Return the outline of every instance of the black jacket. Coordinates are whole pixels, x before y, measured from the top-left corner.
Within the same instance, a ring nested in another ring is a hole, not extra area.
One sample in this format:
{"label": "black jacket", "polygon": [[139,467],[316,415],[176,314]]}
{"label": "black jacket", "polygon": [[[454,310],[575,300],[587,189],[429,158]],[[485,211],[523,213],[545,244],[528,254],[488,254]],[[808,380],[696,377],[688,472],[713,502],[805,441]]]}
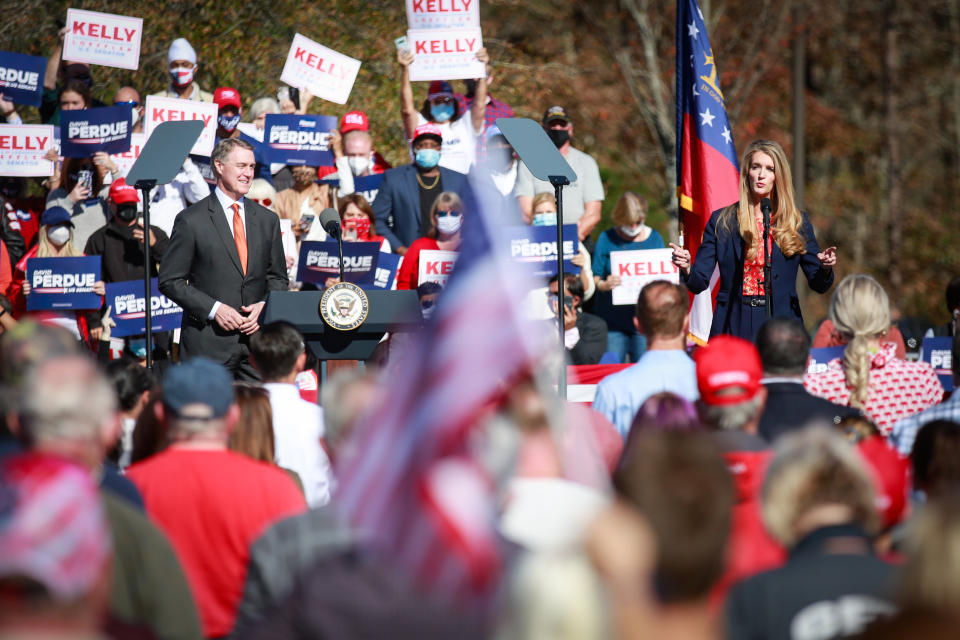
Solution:
{"label": "black jacket", "polygon": [[[139,279],[144,277],[144,255],[142,242],[133,238],[133,227],[119,225],[115,218],[93,233],[88,240],[84,252],[88,256],[98,255],[102,256],[102,279],[107,283],[120,282]],[[158,275],[159,265],[168,244],[168,237],[160,228],[150,225],[157,242],[150,249],[151,267],[151,278]]]}
{"label": "black jacket", "polygon": [[852,525],[819,528],[799,541],[791,551],[787,563],[781,568],[761,573],[735,585],[729,594],[726,604],[727,640],[776,640],[807,639],[828,640],[855,636],[869,623],[879,617],[891,615],[895,610],[890,597],[894,568],[873,555],[870,540],[859,527]]}
{"label": "black jacket", "polygon": [[606,351],[608,330],[604,320],[595,315],[579,311],[576,327],[579,331],[580,339],[573,348],[567,350],[572,364],[577,365],[597,364]]}
{"label": "black jacket", "polygon": [[758,430],[759,435],[767,441],[772,442],[784,434],[804,427],[815,421],[824,421],[832,425],[847,417],[860,415],[860,411],[854,408],[835,404],[825,399],[812,395],[804,389],[802,382],[771,382],[764,385],[769,393]]}

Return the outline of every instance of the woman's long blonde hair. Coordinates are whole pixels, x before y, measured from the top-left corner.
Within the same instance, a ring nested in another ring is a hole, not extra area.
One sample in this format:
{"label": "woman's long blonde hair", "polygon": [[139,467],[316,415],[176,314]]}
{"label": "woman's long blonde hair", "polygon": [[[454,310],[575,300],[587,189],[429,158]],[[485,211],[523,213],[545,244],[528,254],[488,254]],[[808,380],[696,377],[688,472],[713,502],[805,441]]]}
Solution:
{"label": "woman's long blonde hair", "polygon": [[63,250],[58,254],[53,244],[49,239],[47,235],[48,226],[44,225],[40,227],[37,235],[38,241],[37,258],[54,257],[79,257],[85,255],[73,244],[74,234],[74,229],[70,226],[70,236]]}
{"label": "woman's long blonde hair", "polygon": [[843,359],[846,382],[851,391],[850,406],[862,409],[867,403],[871,354],[868,347],[869,339],[884,336],[890,326],[890,312],[888,296],[880,284],[872,277],[862,274],[854,274],[843,279],[837,287],[832,299],[828,314],[836,329],[847,341]]}
{"label": "woman's long blonde hair", "polygon": [[750,144],[741,157],[740,170],[739,203],[728,207],[723,213],[720,220],[721,224],[728,232],[731,228],[731,222],[735,214],[739,226],[740,234],[746,246],[746,259],[750,261],[755,259],[760,248],[760,238],[756,232],[756,226],[749,181],[749,169],[754,153],[759,152],[767,154],[774,162],[775,181],[771,197],[773,208],[771,217],[772,235],[784,256],[789,257],[806,252],[806,242],[801,232],[802,216],[796,205],[791,170],[784,151],[778,143],[768,140],[756,140]]}

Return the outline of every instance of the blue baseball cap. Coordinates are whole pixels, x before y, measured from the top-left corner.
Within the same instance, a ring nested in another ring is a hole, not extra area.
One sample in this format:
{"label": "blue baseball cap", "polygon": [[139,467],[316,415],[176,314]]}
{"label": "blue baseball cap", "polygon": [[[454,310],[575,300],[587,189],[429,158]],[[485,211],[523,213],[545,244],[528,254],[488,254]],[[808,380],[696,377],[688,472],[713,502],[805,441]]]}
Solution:
{"label": "blue baseball cap", "polygon": [[74,226],[71,220],[71,214],[66,208],[59,206],[54,206],[45,210],[41,215],[40,224],[43,226],[53,226],[65,223],[69,224],[71,227]]}
{"label": "blue baseball cap", "polygon": [[[234,401],[233,381],[228,371],[221,365],[205,357],[195,357],[181,364],[171,367],[164,376],[163,385],[163,404],[179,417],[210,418],[219,418],[225,415]],[[211,409],[212,415],[204,415],[203,411],[183,413],[184,408],[191,405],[202,405]]]}

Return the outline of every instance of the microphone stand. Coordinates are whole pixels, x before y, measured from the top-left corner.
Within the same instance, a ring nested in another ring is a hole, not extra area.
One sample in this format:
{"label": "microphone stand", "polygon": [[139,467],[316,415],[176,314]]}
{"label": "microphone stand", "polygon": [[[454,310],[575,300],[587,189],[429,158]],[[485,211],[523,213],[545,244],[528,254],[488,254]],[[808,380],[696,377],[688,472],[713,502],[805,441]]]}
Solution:
{"label": "microphone stand", "polygon": [[327,233],[337,239],[339,255],[339,266],[340,282],[344,282],[344,273],[343,240],[340,225],[335,222],[330,222],[325,229]]}
{"label": "microphone stand", "polygon": [[765,257],[764,268],[764,281],[765,297],[766,315],[768,319],[773,317],[772,306],[772,274],[770,233],[771,213],[771,208],[769,204],[761,204],[763,216],[763,248]]}
{"label": "microphone stand", "polygon": [[144,256],[144,284],[145,316],[146,363],[146,369],[151,372],[153,368],[152,309],[151,262],[149,236],[150,238],[150,192],[157,184],[157,179],[143,179],[137,181],[134,186],[142,191],[143,197],[143,210],[144,232],[143,248]]}
{"label": "microphone stand", "polygon": [[558,307],[558,325],[560,344],[560,350],[562,355],[558,386],[558,396],[565,401],[567,397],[566,362],[564,311],[565,288],[563,263],[564,259],[563,236],[563,211],[562,188],[571,182],[564,176],[550,175],[549,180],[554,188],[557,205],[557,243]]}

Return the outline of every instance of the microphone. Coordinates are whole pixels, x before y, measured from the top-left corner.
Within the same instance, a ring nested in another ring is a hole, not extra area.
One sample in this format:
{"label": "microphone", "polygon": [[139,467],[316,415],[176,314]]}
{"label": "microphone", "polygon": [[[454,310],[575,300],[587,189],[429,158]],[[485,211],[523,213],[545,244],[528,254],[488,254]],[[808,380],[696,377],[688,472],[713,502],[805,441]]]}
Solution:
{"label": "microphone", "polygon": [[332,237],[339,239],[341,234],[340,219],[339,215],[335,209],[331,208],[326,208],[320,213],[319,220],[322,228]]}
{"label": "microphone", "polygon": [[763,214],[768,215],[772,212],[772,203],[770,198],[763,198],[760,203],[760,207]]}

